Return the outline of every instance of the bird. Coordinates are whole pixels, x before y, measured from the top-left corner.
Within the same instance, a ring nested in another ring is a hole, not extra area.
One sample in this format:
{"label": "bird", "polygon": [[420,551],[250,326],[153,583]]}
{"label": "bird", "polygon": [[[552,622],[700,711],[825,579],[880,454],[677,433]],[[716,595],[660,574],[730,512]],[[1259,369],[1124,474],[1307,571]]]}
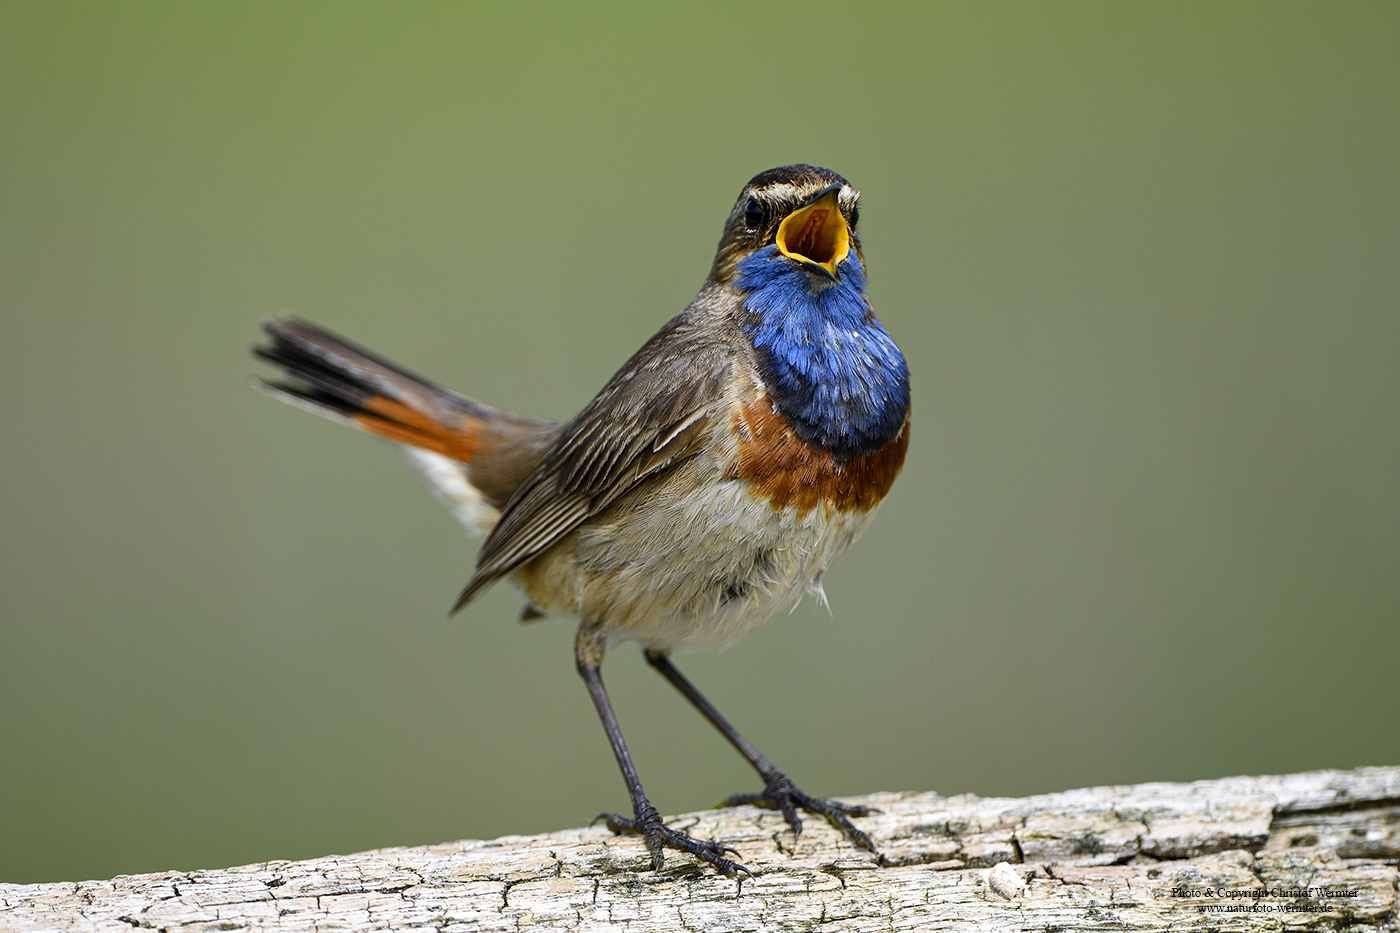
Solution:
{"label": "bird", "polygon": [[668,849],[689,853],[725,875],[752,874],[732,848],[693,837],[666,824],[644,789],[600,673],[606,652],[621,643],[636,642],[650,665],[691,703],[753,767],[764,784],[762,791],[734,794],[720,805],[749,804],[779,810],[797,837],[805,812],[828,820],[855,846],[877,852],[869,836],[851,821],[874,810],[806,793],[754,747],[671,662],[674,653],[731,644],[810,593],[824,602],[823,574],[866,528],[904,463],[910,428],[910,377],[906,359],[867,301],[857,190],[836,172],[805,163],[765,170],[745,184],[727,218],[710,271],[696,297],[638,350],[574,418],[561,422],[519,416],[438,386],[302,319],[281,316],[262,323],[268,343],[253,347],[255,355],[283,372],[258,385],[283,400],[396,443],[458,520],[484,537],[473,572],[452,608],[455,613],[492,582],[509,577],[525,595],[522,621],[553,612],[576,616],[575,664],[599,716],[630,796],[631,812],[598,815],[614,833],[639,835],[657,872]]}

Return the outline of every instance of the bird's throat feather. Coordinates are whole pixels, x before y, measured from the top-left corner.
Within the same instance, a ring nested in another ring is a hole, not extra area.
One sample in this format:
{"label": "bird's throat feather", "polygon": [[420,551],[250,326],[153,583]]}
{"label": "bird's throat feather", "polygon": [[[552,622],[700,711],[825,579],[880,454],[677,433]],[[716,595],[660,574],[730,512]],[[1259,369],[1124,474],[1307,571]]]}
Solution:
{"label": "bird's throat feather", "polygon": [[800,439],[843,463],[857,455],[874,453],[901,435],[910,404],[908,367],[896,344],[870,311],[864,295],[865,279],[858,255],[853,250],[840,267],[839,281],[819,280],[769,246],[741,259],[737,284],[749,316],[743,327],[754,345],[769,397]]}

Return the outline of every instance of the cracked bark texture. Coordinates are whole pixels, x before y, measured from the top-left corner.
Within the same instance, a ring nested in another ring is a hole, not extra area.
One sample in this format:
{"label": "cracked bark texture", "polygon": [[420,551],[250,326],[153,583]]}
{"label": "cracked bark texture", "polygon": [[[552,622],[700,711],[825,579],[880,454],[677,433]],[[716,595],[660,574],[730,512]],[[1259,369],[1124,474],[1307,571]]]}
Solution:
{"label": "cracked bark texture", "polygon": [[589,829],[200,871],[123,876],[107,881],[0,886],[0,930],[404,930],[708,931],[789,930],[1400,930],[1396,869],[1400,862],[1400,766],[1274,776],[1084,789],[1019,799],[909,793],[872,795],[859,800],[883,812],[857,821],[882,850],[878,858],[854,849],[822,821],[809,819],[797,845],[778,813],[743,807],[677,817],[674,825],[737,848],[756,875],[742,880],[718,876],[681,853],[668,852],[665,871],[652,874],[641,840]]}

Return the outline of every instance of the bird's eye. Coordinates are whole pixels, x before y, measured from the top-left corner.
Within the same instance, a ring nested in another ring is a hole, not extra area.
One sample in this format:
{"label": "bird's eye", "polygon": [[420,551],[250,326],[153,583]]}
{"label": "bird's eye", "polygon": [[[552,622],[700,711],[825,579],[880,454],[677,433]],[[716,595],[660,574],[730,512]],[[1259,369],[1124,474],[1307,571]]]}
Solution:
{"label": "bird's eye", "polygon": [[760,227],[763,224],[764,214],[762,207],[756,198],[750,198],[745,205],[744,216],[745,223],[748,228],[753,229]]}
{"label": "bird's eye", "polygon": [[859,208],[857,204],[850,209],[850,224],[851,228],[855,228],[859,221]]}

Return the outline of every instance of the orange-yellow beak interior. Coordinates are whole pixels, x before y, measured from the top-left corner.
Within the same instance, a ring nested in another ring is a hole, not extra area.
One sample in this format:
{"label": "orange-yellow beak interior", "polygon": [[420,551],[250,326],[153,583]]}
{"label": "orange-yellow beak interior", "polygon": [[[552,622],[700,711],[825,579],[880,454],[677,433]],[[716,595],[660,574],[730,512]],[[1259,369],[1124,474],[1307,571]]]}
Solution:
{"label": "orange-yellow beak interior", "polygon": [[787,216],[780,224],[776,236],[776,245],[783,254],[801,263],[812,271],[822,272],[831,279],[838,279],[837,268],[849,252],[850,233],[838,204],[838,191],[833,190],[813,203]]}

